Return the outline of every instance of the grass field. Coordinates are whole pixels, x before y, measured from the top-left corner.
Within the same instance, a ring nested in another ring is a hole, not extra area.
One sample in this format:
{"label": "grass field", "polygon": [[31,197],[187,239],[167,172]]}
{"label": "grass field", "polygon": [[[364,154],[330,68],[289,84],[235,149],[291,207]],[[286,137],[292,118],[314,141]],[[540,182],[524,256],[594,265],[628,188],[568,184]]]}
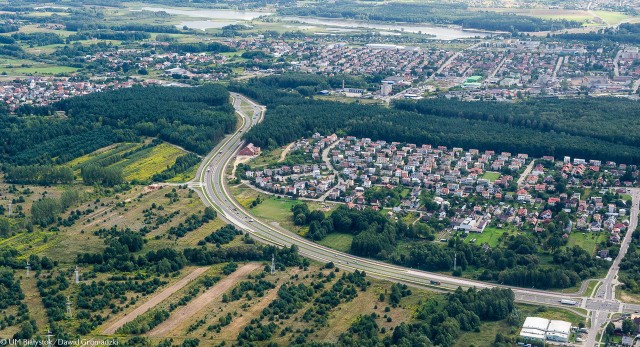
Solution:
{"label": "grass field", "polygon": [[500,238],[505,232],[509,235],[515,234],[518,232],[512,228],[506,228],[500,229],[493,227],[486,227],[483,233],[470,233],[465,240],[465,242],[471,242],[472,239],[476,239],[475,244],[480,245],[486,243],[492,248],[497,246],[500,242]]}
{"label": "grass field", "polygon": [[485,322],[481,324],[480,332],[464,332],[457,340],[454,346],[457,347],[484,346],[491,346],[495,340],[496,332],[509,332],[510,328],[508,324],[502,320],[498,322]]}
{"label": "grass field", "polygon": [[[129,159],[127,159],[123,167],[123,172],[126,180],[148,180],[156,173],[160,172],[173,165],[178,157],[186,153],[185,151],[175,146],[165,143],[149,148],[132,155]],[[121,163],[117,163],[116,166],[122,165]]]}
{"label": "grass field", "polygon": [[[153,175],[162,171],[174,164],[177,158],[187,152],[182,149],[167,143],[161,143],[161,144],[135,152],[108,166],[122,169],[126,180],[133,180],[146,181],[152,178]],[[75,159],[67,164],[70,167],[78,174],[81,168],[88,165],[100,165],[100,163],[116,156],[122,156],[139,148],[144,144],[140,143],[118,143],[98,150],[91,153]],[[195,166],[188,171],[174,178],[172,182],[186,182],[195,175],[196,168]]]}
{"label": "grass field", "polygon": [[340,233],[332,233],[327,235],[324,239],[317,242],[322,245],[339,251],[346,252],[350,251],[352,241],[354,236],[350,234]]}
{"label": "grass field", "polygon": [[497,172],[488,171],[483,174],[482,178],[490,180],[492,182],[493,182],[499,178],[501,174],[498,172]]}
{"label": "grass field", "polygon": [[617,25],[624,21],[629,19],[632,18],[632,17],[624,13],[619,12],[603,11],[593,11],[597,16],[601,18],[609,25]]}
{"label": "grass field", "polygon": [[34,64],[28,64],[29,66],[14,65],[10,63],[8,64],[3,64],[0,60],[0,72],[5,72],[9,75],[15,76],[16,75],[50,75],[65,74],[75,72],[79,69],[65,66],[58,66],[38,63]]}
{"label": "grass field", "polygon": [[95,164],[102,160],[112,157],[112,156],[122,154],[133,149],[138,148],[143,145],[140,143],[118,143],[116,144],[99,149],[93,152],[77,158],[67,163],[67,166],[71,167],[75,171],[79,171],[82,166]]}
{"label": "grass field", "polygon": [[575,232],[570,235],[568,244],[567,245],[568,247],[572,247],[576,245],[593,254],[595,253],[596,247],[599,243],[607,240],[607,235],[604,233],[581,233]]}
{"label": "grass field", "polygon": [[[321,210],[327,214],[338,205],[331,204],[323,204],[318,202],[299,200],[288,198],[281,198],[261,193],[250,187],[244,184],[234,186],[230,186],[229,190],[236,200],[241,205],[258,218],[270,222],[275,223],[289,230],[296,232],[303,235],[307,227],[300,227],[293,224],[291,207],[297,204],[304,203],[308,205],[310,210]],[[251,203],[259,196],[263,201],[255,207],[250,208]]]}

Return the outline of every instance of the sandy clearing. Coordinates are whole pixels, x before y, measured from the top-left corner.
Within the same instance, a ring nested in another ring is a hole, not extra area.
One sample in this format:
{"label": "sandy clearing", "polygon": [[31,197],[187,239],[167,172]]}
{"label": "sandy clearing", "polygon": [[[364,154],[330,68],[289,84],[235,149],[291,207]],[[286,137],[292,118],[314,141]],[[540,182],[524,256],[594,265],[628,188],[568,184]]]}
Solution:
{"label": "sandy clearing", "polygon": [[279,159],[278,162],[280,162],[284,161],[287,155],[291,150],[295,143],[296,142],[293,142],[286,146],[286,147],[281,154]]}
{"label": "sandy clearing", "polygon": [[177,282],[156,295],[129,313],[112,324],[107,328],[103,330],[103,334],[109,335],[113,334],[126,323],[130,322],[140,315],[146,312],[160,303],[192,281],[196,279],[210,268],[208,267],[198,267],[186,276],[181,279]]}
{"label": "sandy clearing", "polygon": [[178,327],[185,321],[194,316],[212,302],[232,287],[237,281],[240,278],[261,267],[261,263],[250,263],[241,267],[237,270],[197,297],[184,306],[182,306],[174,311],[169,318],[147,333],[148,336],[157,337],[166,336]]}

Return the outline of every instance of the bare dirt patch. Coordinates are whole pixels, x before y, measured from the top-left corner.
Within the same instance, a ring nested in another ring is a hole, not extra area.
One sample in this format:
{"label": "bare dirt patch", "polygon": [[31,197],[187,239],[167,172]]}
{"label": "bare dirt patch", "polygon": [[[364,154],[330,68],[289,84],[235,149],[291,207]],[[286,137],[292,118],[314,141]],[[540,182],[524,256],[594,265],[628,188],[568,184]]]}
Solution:
{"label": "bare dirt patch", "polygon": [[167,320],[157,326],[146,335],[156,337],[166,336],[180,326],[184,322],[188,320],[232,287],[237,281],[240,278],[261,267],[262,265],[258,263],[250,263],[241,267],[196,298],[192,300],[186,305],[175,310]]}
{"label": "bare dirt patch", "polygon": [[112,324],[102,332],[107,335],[113,334],[121,327],[125,324],[132,321],[140,315],[146,312],[160,303],[185,286],[192,281],[196,279],[206,271],[208,270],[208,267],[199,267],[177,282],[153,297],[146,302]]}

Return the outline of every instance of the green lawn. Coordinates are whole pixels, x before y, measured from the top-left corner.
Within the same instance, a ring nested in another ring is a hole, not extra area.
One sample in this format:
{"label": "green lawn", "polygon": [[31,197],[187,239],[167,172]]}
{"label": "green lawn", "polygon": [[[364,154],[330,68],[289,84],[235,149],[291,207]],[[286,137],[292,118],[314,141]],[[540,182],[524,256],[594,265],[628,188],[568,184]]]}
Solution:
{"label": "green lawn", "polygon": [[352,241],[354,236],[350,234],[338,233],[332,233],[327,235],[324,239],[317,242],[322,245],[339,251],[346,252],[350,250]]}
{"label": "green lawn", "polygon": [[493,182],[499,178],[501,174],[498,172],[497,172],[488,171],[483,174],[482,178],[490,180],[492,182]]}
{"label": "green lawn", "polygon": [[476,239],[475,244],[477,245],[481,245],[485,243],[489,244],[490,247],[496,247],[500,242],[499,238],[506,232],[509,234],[514,234],[515,230],[507,228],[499,229],[495,227],[486,227],[483,233],[471,233],[466,237],[465,242],[471,242],[472,239]]}
{"label": "green lawn", "polygon": [[249,210],[250,212],[259,218],[263,218],[273,220],[280,222],[289,221],[292,219],[291,207],[302,202],[291,199],[269,197],[255,207]]}
{"label": "green lawn", "polygon": [[594,254],[597,245],[601,242],[606,241],[607,237],[606,233],[603,232],[599,233],[585,233],[575,232],[570,235],[569,240],[567,244],[568,247],[578,246],[591,253]]}

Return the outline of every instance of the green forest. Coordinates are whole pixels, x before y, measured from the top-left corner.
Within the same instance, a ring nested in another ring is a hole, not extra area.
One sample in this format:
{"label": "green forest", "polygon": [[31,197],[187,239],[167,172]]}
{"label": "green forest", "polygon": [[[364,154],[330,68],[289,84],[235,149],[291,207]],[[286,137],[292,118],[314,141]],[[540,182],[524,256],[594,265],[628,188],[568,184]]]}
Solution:
{"label": "green forest", "polygon": [[[44,165],[61,164],[106,146],[119,142],[139,142],[143,136],[158,138],[199,154],[206,154],[225,134],[234,130],[236,121],[232,106],[228,102],[229,95],[223,86],[216,85],[206,85],[196,88],[160,87],[135,87],[77,97],[64,100],[47,107],[23,109],[19,115],[0,114],[0,162],[11,165]],[[31,177],[23,181],[41,181],[43,177]],[[11,170],[15,182],[20,180],[14,176],[22,171]],[[67,179],[62,176],[51,181],[59,181]],[[182,169],[177,167],[173,171]]]}
{"label": "green forest", "polygon": [[564,19],[560,20],[549,20],[512,14],[487,11],[471,11],[466,4],[462,3],[386,3],[375,6],[365,3],[350,1],[339,1],[334,3],[320,2],[302,7],[280,8],[279,13],[284,15],[311,16],[330,18],[346,18],[351,19],[396,22],[427,23],[446,25],[454,24],[469,28],[495,31],[522,32],[544,31],[580,27],[581,23]]}
{"label": "green forest", "polygon": [[[379,140],[396,141],[419,144],[427,144],[523,153],[538,157],[549,155],[558,157],[565,155],[587,159],[609,160],[627,163],[640,163],[639,137],[626,129],[637,127],[638,121],[634,118],[640,110],[640,102],[608,98],[556,99],[534,100],[510,104],[491,102],[467,102],[439,99],[429,99],[418,101],[400,101],[389,107],[325,101],[313,99],[313,92],[333,85],[336,78],[324,79],[320,76],[288,74],[255,79],[247,83],[232,83],[229,88],[250,97],[267,106],[266,120],[245,134],[247,140],[259,146],[271,148],[284,145],[302,137],[318,132],[328,135],[334,132]],[[348,86],[363,82],[355,79],[346,81]]]}

